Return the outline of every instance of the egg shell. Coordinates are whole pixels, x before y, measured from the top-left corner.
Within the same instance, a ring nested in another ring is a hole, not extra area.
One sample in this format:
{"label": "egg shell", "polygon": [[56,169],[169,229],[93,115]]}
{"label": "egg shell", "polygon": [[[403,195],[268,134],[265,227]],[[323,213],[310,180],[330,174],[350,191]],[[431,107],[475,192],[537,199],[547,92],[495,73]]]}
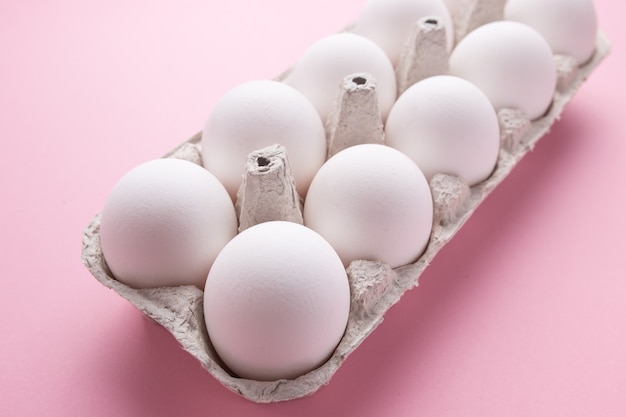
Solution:
{"label": "egg shell", "polygon": [[574,57],[579,65],[589,60],[594,51],[597,29],[597,18],[594,5],[591,0],[508,0],[504,12],[505,19],[516,21],[529,25],[539,32],[547,41],[554,53],[566,55]]}
{"label": "egg shell", "polygon": [[497,160],[500,144],[499,125],[496,113],[489,100],[482,91],[473,84],[460,78],[451,76],[433,76],[425,79],[413,85],[397,100],[389,115],[385,128],[385,138],[386,144],[401,151],[410,157],[421,169],[429,182],[436,173],[445,173],[458,176],[471,186],[484,180],[492,173]]}
{"label": "egg shell", "polygon": [[557,72],[552,51],[545,39],[535,30],[528,26],[518,22],[506,21],[500,21],[486,24],[474,30],[461,40],[452,52],[449,63],[450,74],[463,78],[477,85],[489,98],[496,110],[504,108],[514,108],[522,110],[533,120],[543,116],[551,105],[557,82]]}
{"label": "egg shell", "polygon": [[340,92],[340,86],[346,76],[358,73],[368,73],[373,76],[376,87],[379,108],[382,118],[385,119],[396,98],[396,79],[393,67],[384,51],[375,43],[366,37],[351,33],[344,32],[330,35],[319,40],[311,45],[296,63],[285,82],[302,92],[314,105],[323,121],[327,119]]}
{"label": "egg shell", "polygon": [[157,159],[142,164],[132,169],[119,180],[110,193],[103,209],[100,230],[102,250],[108,266],[119,281],[138,288],[184,285],[195,285],[202,289],[209,270],[217,254],[237,232],[237,221],[234,207],[225,189],[211,173],[196,164],[181,159]]}
{"label": "egg shell", "polygon": [[454,29],[451,14],[442,0],[367,0],[355,23],[354,32],[367,37],[377,43],[385,52],[394,66],[398,64],[404,45],[408,39],[414,25],[422,18],[431,16],[441,18],[445,27],[447,50],[451,51],[454,41]]}
{"label": "egg shell", "polygon": [[350,307],[350,291],[346,272],[340,259],[329,243],[311,229],[295,223],[282,221],[271,221],[252,226],[239,234],[220,252],[208,276],[204,293],[204,312],[209,336],[219,356],[236,375],[249,379],[266,380],[293,379],[319,366],[328,359],[344,334]]}
{"label": "egg shell", "polygon": [[414,262],[423,251],[429,240],[433,217],[433,208],[431,192],[424,175],[415,163],[399,151],[384,145],[374,144],[363,144],[347,148],[337,153],[324,164],[313,179],[304,207],[304,224],[321,234],[335,249],[346,266],[354,260],[379,260],[388,264],[393,268]]}
{"label": "egg shell", "polygon": [[305,96],[295,89],[281,82],[269,80],[257,80],[247,82],[234,87],[221,97],[215,105],[206,123],[202,136],[202,157],[204,166],[221,181],[234,202],[245,171],[246,160],[249,153],[268,146],[279,144],[285,147],[292,167],[297,189],[301,197],[305,196],[311,180],[326,158],[326,141],[323,123],[315,109]]}
{"label": "egg shell", "polygon": [[[501,131],[514,146],[500,153],[496,169],[487,180],[469,189],[458,182],[457,178],[438,173],[431,185],[437,206],[432,237],[423,255],[415,263],[391,270],[389,266],[378,262],[354,261],[347,270],[352,292],[351,310],[346,331],[339,345],[330,358],[318,368],[293,380],[259,381],[237,378],[227,372],[208,339],[203,314],[203,291],[193,286],[165,287],[150,289],[134,289],[114,279],[104,260],[100,239],[100,215],[96,214],[83,233],[81,259],[94,278],[104,286],[113,290],[171,333],[177,342],[204,367],[209,374],[230,391],[256,403],[267,403],[291,400],[310,395],[331,382],[333,376],[350,356],[383,320],[389,309],[399,301],[407,291],[417,286],[422,274],[444,246],[451,240],[487,197],[508,175],[516,165],[550,129],[579,88],[609,54],[610,42],[600,30],[597,37],[595,53],[590,60],[566,78],[570,80],[554,98],[554,102],[545,117],[532,121],[522,116],[520,121],[515,119],[521,112],[513,111],[502,117],[503,110],[497,112],[502,123],[509,123]],[[200,152],[201,131],[165,155],[197,161]],[[289,70],[277,77],[283,79]]]}

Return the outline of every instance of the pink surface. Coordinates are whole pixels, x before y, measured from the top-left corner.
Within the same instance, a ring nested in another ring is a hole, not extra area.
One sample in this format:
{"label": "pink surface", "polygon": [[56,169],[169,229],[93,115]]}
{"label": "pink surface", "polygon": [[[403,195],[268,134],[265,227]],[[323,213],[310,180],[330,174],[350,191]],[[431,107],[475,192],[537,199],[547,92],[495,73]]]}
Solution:
{"label": "pink surface", "polygon": [[626,162],[626,105],[623,2],[595,0],[601,28],[613,42],[612,54],[583,86],[552,131],[491,196],[422,276],[420,288],[408,292],[369,339],[351,356],[328,385],[309,398],[266,406],[251,403],[224,389],[160,327],[147,321],[133,306],[99,284],[79,262],[82,230],[102,205],[113,183],[132,166],[163,154],[201,129],[213,104],[227,89],[247,80],[274,77],[293,63],[309,44],[355,19],[363,0],[299,2],[277,0],[212,2],[119,1],[99,2],[26,0],[22,2],[4,2],[0,9],[0,125],[5,150],[0,155],[1,214],[0,369],[0,416],[206,416],[210,415],[443,416],[626,416]]}

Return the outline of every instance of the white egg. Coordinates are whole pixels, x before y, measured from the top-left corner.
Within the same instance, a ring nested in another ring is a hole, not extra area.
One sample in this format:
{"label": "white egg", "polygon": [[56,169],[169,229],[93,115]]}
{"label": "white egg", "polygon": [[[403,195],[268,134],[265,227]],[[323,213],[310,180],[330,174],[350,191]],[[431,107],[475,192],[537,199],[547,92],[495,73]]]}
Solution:
{"label": "white egg", "polygon": [[552,48],[555,53],[571,56],[575,58],[579,64],[583,64],[589,60],[594,52],[597,32],[597,19],[594,5],[592,0],[508,0],[505,10],[505,19],[522,22],[532,27],[542,34]]}
{"label": "white egg", "polygon": [[434,76],[423,80],[413,85],[400,96],[389,114],[385,129],[385,143],[408,155],[421,169],[429,181],[437,173],[452,174],[458,176],[471,186],[483,181],[492,173],[497,160],[500,142],[498,117],[489,100],[481,90],[473,84],[460,78],[451,76]]}
{"label": "white egg", "polygon": [[483,25],[471,32],[458,43],[450,57],[450,74],[463,78],[477,85],[489,98],[493,106],[498,110],[502,108],[514,108],[524,111],[532,121],[543,116],[551,104],[556,87],[557,75],[552,50],[544,38],[535,30],[521,23],[509,21],[499,21]]}
{"label": "white egg", "polygon": [[350,305],[350,291],[347,275],[337,254],[323,238],[305,226],[290,222],[275,221],[258,224],[243,231],[227,244],[215,261],[207,279],[204,296],[205,319],[209,336],[220,358],[237,376],[257,380],[274,380],[295,378],[318,367],[330,357],[343,335],[347,324]]}
{"label": "white egg", "polygon": [[396,99],[396,79],[393,67],[386,54],[376,43],[365,37],[351,33],[339,33],[325,37],[311,45],[296,63],[286,82],[302,92],[313,104],[325,122],[339,93],[341,84],[345,76],[357,73],[368,73],[372,75],[375,81],[379,107],[383,120]]}
{"label": "white egg", "polygon": [[305,96],[295,89],[281,82],[266,80],[259,80],[244,83],[230,90],[218,100],[209,117],[202,134],[202,153],[203,165],[221,181],[234,201],[245,171],[245,163],[248,154],[256,150],[276,144],[282,145],[286,148],[297,189],[301,197],[305,196],[311,180],[326,158],[326,141],[323,123],[315,109]]}
{"label": "white egg", "polygon": [[383,145],[363,144],[344,149],[333,156],[324,164],[312,182],[304,207],[304,219],[305,225],[320,233],[335,249],[346,266],[353,260],[380,260],[394,268],[414,262],[424,250],[429,240],[432,227],[433,211],[432,197],[429,186],[422,172],[414,162],[398,150]]}
{"label": "white egg", "polygon": [[200,166],[187,161],[167,158],[150,161],[137,166],[124,175],[113,188],[103,208],[100,227],[100,239],[104,257],[115,278],[131,287],[140,288],[183,285],[195,285],[202,289],[208,272],[217,254],[237,232],[237,221],[234,206],[225,189],[212,174]]}
{"label": "white egg", "polygon": [[450,13],[443,0],[368,0],[361,12],[355,24],[354,33],[360,34],[371,39],[383,48],[394,66],[398,63],[404,45],[408,40],[412,29],[419,19],[426,17],[437,17],[442,19],[446,32],[448,52],[452,49],[454,41],[454,28]]}

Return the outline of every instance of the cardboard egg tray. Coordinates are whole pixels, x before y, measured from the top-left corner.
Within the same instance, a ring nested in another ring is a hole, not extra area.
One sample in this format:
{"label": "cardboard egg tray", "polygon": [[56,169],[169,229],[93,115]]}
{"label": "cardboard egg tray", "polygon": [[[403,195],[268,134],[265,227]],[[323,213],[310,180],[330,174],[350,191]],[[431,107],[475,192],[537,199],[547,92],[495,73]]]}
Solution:
{"label": "cardboard egg tray", "polygon": [[[86,229],[83,236],[82,261],[98,281],[132,303],[147,316],[166,328],[186,351],[196,358],[208,372],[227,388],[252,401],[262,403],[284,401],[309,395],[328,383],[341,364],[382,321],[385,314],[407,291],[418,285],[419,277],[442,247],[451,239],[488,195],[549,130],[561,114],[565,106],[585,80],[609,52],[609,41],[599,31],[593,57],[585,65],[577,66],[572,59],[564,56],[555,56],[558,72],[558,84],[551,107],[543,117],[531,122],[517,109],[501,109],[498,114],[501,130],[501,148],[495,170],[489,179],[471,188],[454,176],[437,174],[430,183],[433,196],[435,214],[432,234],[426,250],[415,263],[393,269],[381,262],[369,261],[353,261],[347,269],[351,292],[351,309],[345,334],[331,357],[320,367],[293,380],[259,381],[243,379],[229,373],[214,350],[206,330],[203,314],[203,291],[193,286],[186,286],[145,289],[133,289],[116,280],[108,268],[102,253],[99,236],[100,214],[96,215]],[[185,159],[201,165],[200,132],[165,156]],[[460,31],[466,33],[482,21],[499,20],[489,15],[489,9],[479,8],[475,16],[453,16],[458,40]],[[407,56],[402,66],[403,73],[421,73],[420,78],[446,70],[440,50],[431,51],[438,59],[428,60],[428,50],[415,62],[443,62],[439,67],[416,71],[406,67]],[[370,125],[377,136],[381,133],[380,122],[374,120]],[[355,105],[349,101],[337,104],[336,113],[346,106]],[[335,122],[335,131],[338,125],[350,128],[349,119],[344,124]],[[367,90],[371,83],[357,83]],[[289,76],[287,70],[278,80]],[[399,79],[399,85],[407,81]]]}

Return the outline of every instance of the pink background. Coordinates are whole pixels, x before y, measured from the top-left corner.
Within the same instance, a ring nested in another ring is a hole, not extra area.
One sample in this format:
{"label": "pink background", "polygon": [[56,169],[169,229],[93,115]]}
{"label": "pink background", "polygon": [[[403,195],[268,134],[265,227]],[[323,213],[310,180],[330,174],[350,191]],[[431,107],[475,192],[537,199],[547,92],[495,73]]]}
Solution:
{"label": "pink background", "polygon": [[0,126],[2,134],[1,173],[0,416],[173,416],[244,415],[267,416],[576,416],[626,416],[626,106],[623,1],[596,0],[600,26],[613,42],[613,52],[576,95],[553,130],[498,188],[422,276],[420,287],[407,293],[382,324],[347,361],[327,386],[306,399],[271,405],[255,405],[223,388],[160,327],[147,321],[133,306],[99,284],[80,263],[81,233],[94,214],[100,210],[111,187],[130,167],[160,156],[201,129],[213,104],[224,92],[241,82],[274,77],[293,63],[310,43],[339,29],[356,17],[363,0],[301,2],[289,1],[147,1],[5,0],[0,7]]}

